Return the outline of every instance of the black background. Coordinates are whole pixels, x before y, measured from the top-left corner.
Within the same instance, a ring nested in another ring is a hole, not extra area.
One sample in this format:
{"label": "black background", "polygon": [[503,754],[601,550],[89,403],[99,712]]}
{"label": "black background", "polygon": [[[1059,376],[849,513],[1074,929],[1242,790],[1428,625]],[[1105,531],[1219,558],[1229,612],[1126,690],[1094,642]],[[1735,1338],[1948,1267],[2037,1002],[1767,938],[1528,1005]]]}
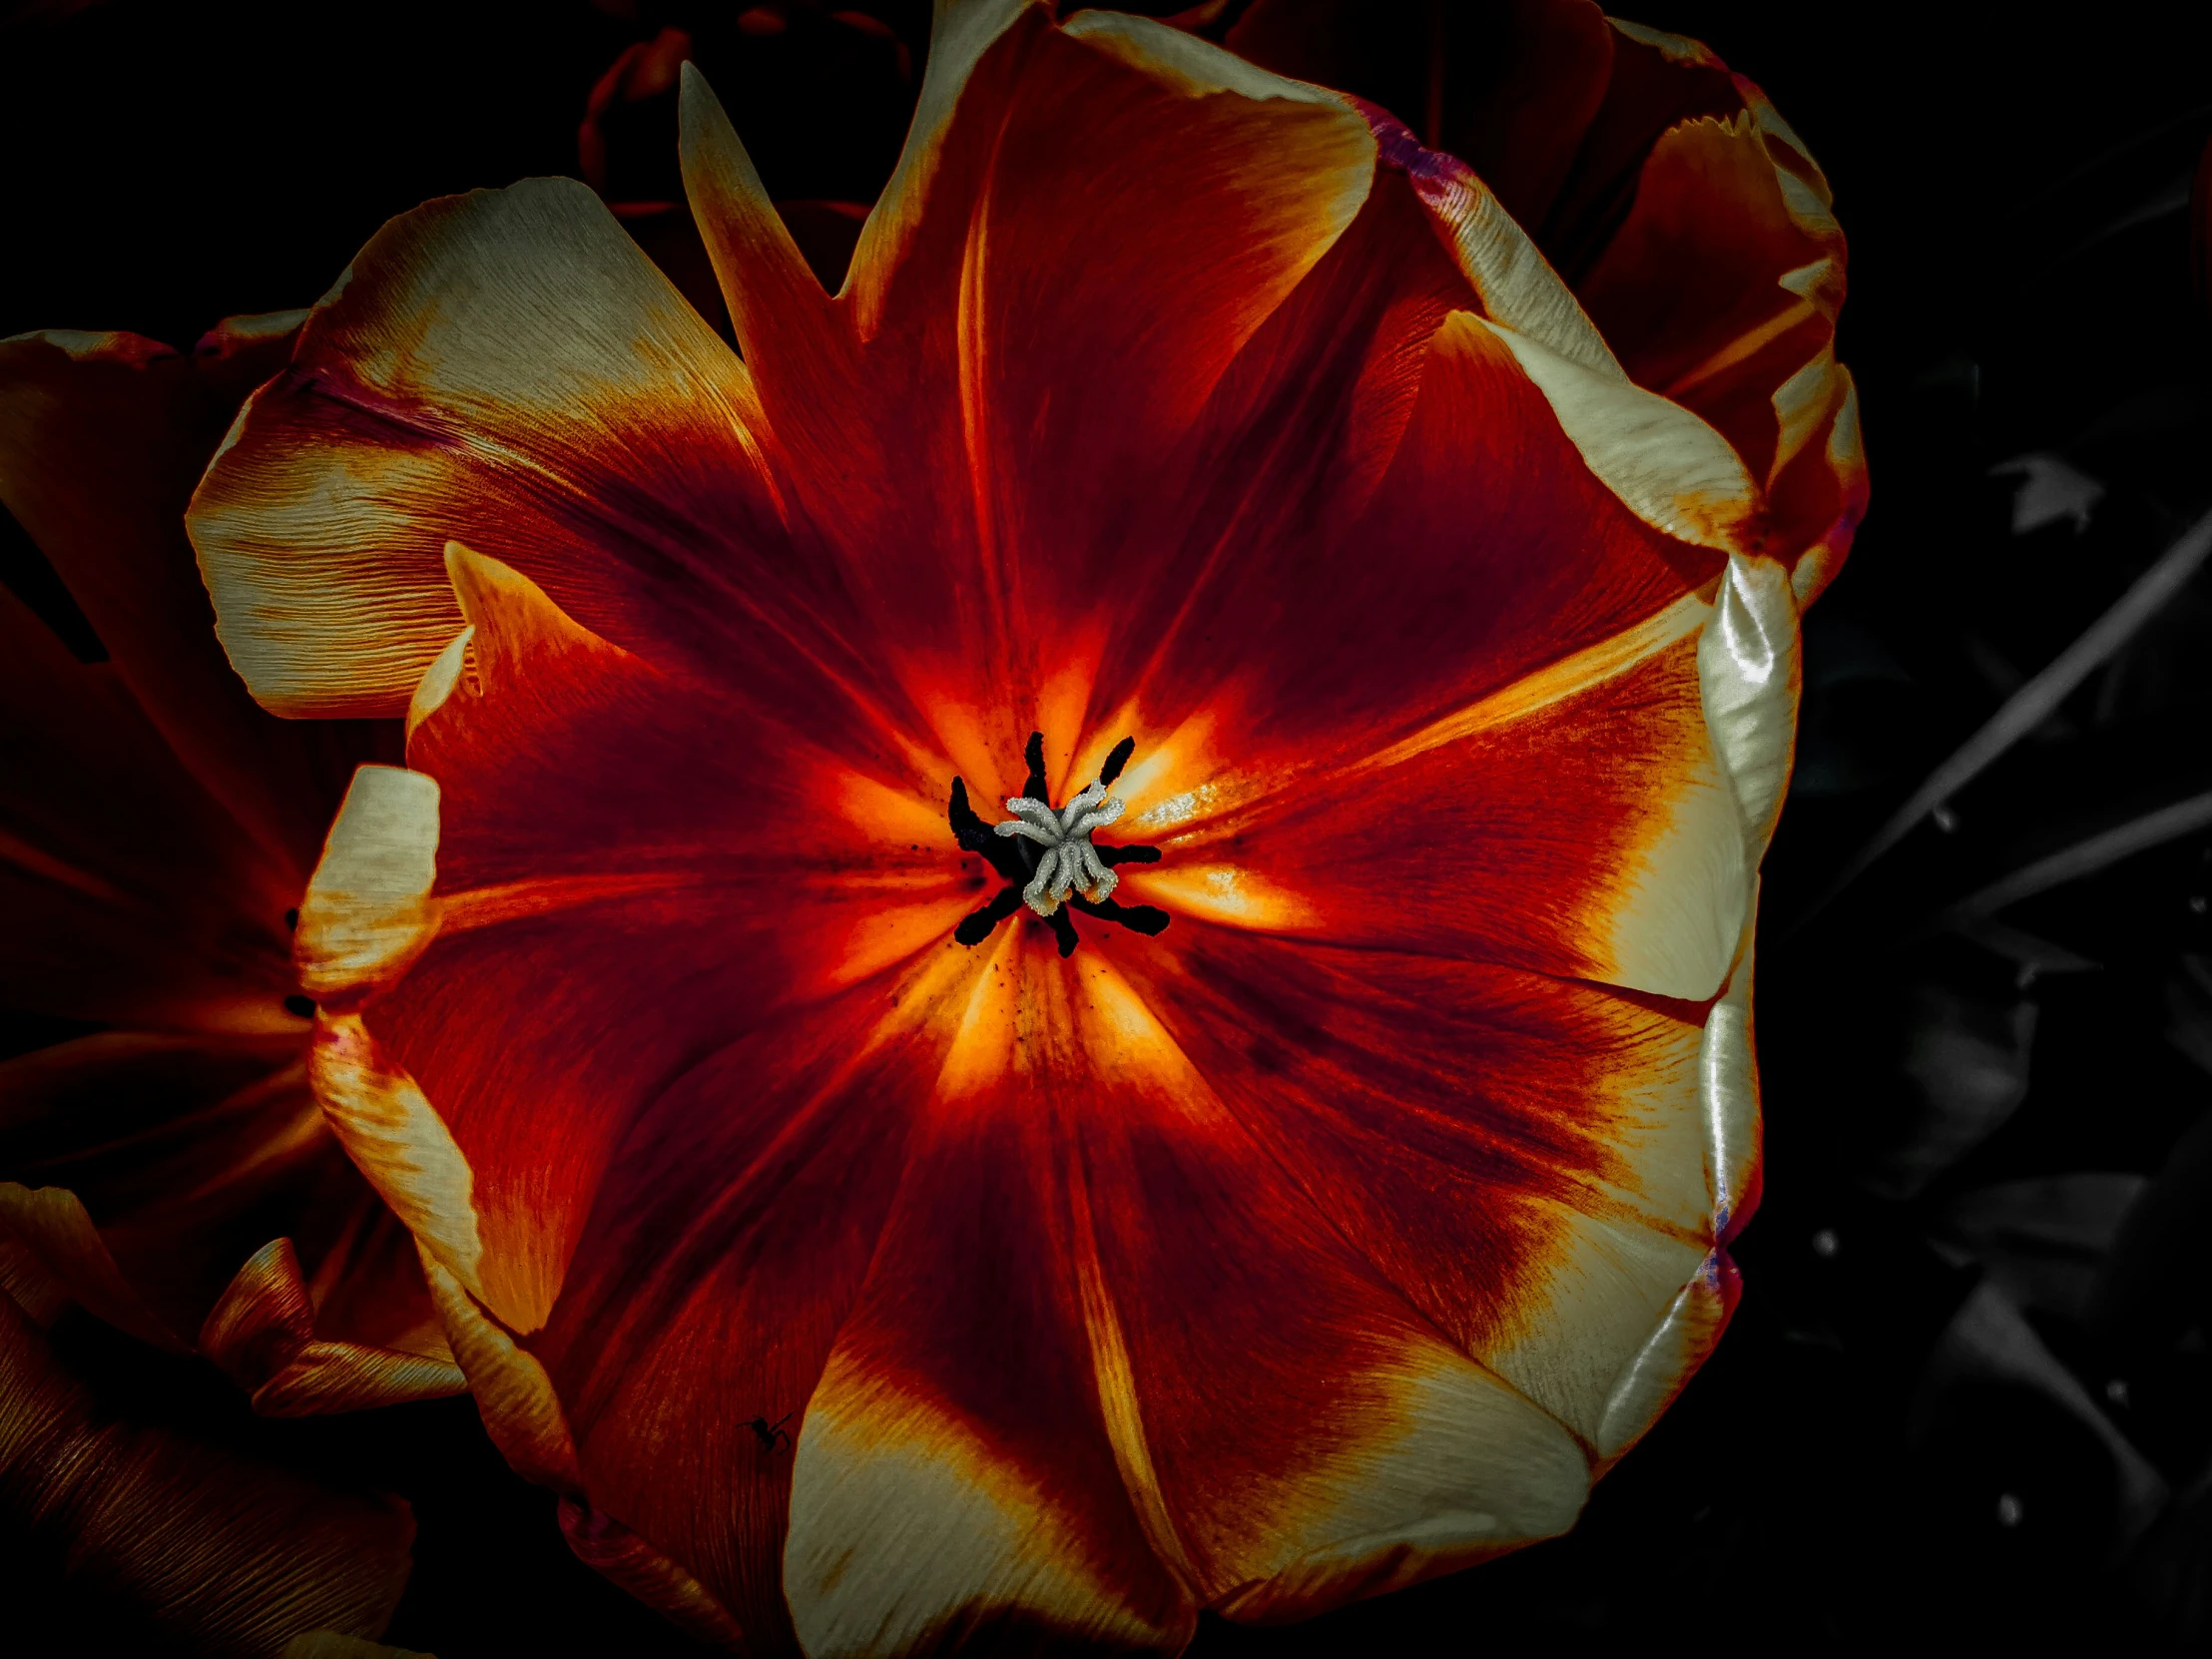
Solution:
{"label": "black background", "polygon": [[[2207,788],[2212,598],[2200,579],[2005,757],[1811,923],[1797,924],[1849,855],[1925,774],[2093,619],[2212,501],[2206,302],[2191,276],[2189,183],[2212,120],[2212,7],[2107,2],[2047,25],[2025,9],[1934,1],[1828,6],[1640,0],[1638,20],[1700,38],[1763,86],[1827,168],[1853,253],[1840,352],[1861,378],[1874,504],[1847,572],[1809,619],[1801,779],[1770,860],[1758,995],[1769,1127],[1766,1206],[1741,1241],[1745,1302],[1718,1355],[1658,1428],[1598,1489],[1576,1533],[1506,1561],[1284,1630],[1205,1625],[1194,1653],[1245,1656],[1457,1650],[1534,1639],[1559,1652],[1681,1641],[1843,1652],[1933,1640],[2199,1649],[2212,1642],[2212,1373],[2204,1343],[2212,1280],[2212,1015],[2207,836],[2185,836],[2027,900],[2004,918],[2094,965],[2055,973],[1926,927],[1929,915],[2035,856]],[[18,7],[0,33],[0,152],[6,171],[0,328],[133,329],[186,347],[221,315],[309,303],[383,219],[435,194],[577,169],[576,126],[591,82],[661,17],[618,18],[572,0],[507,10],[462,0],[370,6],[118,2]],[[545,1495],[509,1476],[460,1400],[333,1422],[254,1423],[208,1373],[145,1359],[75,1318],[56,1335],[117,1377],[118,1407],[222,1419],[229,1434],[409,1497],[420,1525],[414,1578],[387,1640],[444,1656],[696,1651],[568,1556]],[[715,77],[775,196],[867,198],[897,149],[893,58],[874,45],[822,74],[730,44],[728,7],[682,9],[727,55]],[[2052,454],[2104,489],[2087,520],[2012,531],[2013,484],[1988,469],[2022,453]],[[2042,1358],[1998,1361],[1960,1312],[1983,1289],[2002,1293]],[[2111,1176],[2148,1178],[2116,1226],[2086,1195]],[[19,536],[1,574],[33,596],[42,576]],[[2115,1432],[2165,1495],[2130,1499]],[[924,7],[873,8],[922,52]],[[2032,1287],[2074,1269],[2090,1291],[2042,1297]],[[80,1648],[108,1613],[74,1609]]]}

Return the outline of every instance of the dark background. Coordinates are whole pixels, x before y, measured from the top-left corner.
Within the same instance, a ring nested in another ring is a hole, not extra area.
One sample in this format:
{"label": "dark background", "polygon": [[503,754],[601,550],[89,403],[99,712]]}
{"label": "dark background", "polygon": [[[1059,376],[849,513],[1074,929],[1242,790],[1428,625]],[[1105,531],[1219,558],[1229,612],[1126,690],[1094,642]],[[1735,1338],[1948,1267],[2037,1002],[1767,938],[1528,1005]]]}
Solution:
{"label": "dark background", "polygon": [[[1827,168],[1853,252],[1840,351],[1861,378],[1874,504],[1846,574],[1810,617],[1800,777],[1769,863],[1757,996],[1770,1135],[1765,1208],[1741,1240],[1745,1301],[1717,1356],[1643,1445],[1599,1487],[1577,1532],[1503,1562],[1285,1630],[1205,1625],[1194,1653],[1226,1656],[1443,1651],[1534,1639],[1562,1652],[1673,1638],[1840,1652],[1933,1641],[2196,1651],[2212,1644],[2212,840],[2202,828],[2112,859],[2095,837],[2212,789],[2212,586],[2188,582],[2058,706],[1815,917],[1807,913],[1886,816],[2169,549],[2212,500],[2208,305],[2191,262],[2191,182],[2212,121],[2212,7],[2108,2],[2044,27],[2019,8],[1925,1],[1839,6],[1636,0],[1636,19],[1700,38],[1763,86]],[[623,48],[672,19],[690,24],[774,196],[867,200],[891,162],[903,123],[896,45],[921,58],[926,6],[873,5],[901,39],[824,34],[819,13],[772,40],[738,28],[739,5],[667,6],[625,19],[571,0],[516,11],[459,0],[371,7],[117,0],[0,11],[0,152],[6,171],[0,329],[134,329],[186,347],[221,315],[309,303],[383,219],[435,194],[577,169],[576,127],[590,86]],[[406,1494],[420,1523],[415,1576],[387,1640],[451,1658],[696,1651],[568,1556],[545,1495],[509,1476],[461,1400],[308,1424],[244,1421],[211,1374],[109,1352],[139,1409],[229,1412],[230,1433]],[[650,157],[663,106],[622,112],[610,197],[668,193]],[[2001,876],[2073,847],[2065,876],[1960,930],[1954,906]],[[18,535],[0,573],[37,602],[43,572]],[[56,1334],[92,1359],[122,1342],[74,1320]]]}

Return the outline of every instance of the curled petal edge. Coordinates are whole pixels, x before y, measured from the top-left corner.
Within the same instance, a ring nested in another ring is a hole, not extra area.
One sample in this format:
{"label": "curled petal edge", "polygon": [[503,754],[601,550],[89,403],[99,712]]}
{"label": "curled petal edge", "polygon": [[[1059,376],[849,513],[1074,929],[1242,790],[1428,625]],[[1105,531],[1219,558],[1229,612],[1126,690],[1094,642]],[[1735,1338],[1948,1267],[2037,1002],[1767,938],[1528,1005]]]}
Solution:
{"label": "curled petal edge", "polygon": [[1565,433],[1594,475],[1643,522],[1682,541],[1732,554],[1756,549],[1764,520],[1763,495],[1729,441],[1699,416],[1664,397],[1565,356],[1537,337],[1490,319],[1457,312],[1446,327],[1462,316],[1493,333],[1511,351],[1520,367],[1546,399]]}
{"label": "curled petal edge", "polygon": [[1740,1276],[1725,1250],[1716,1247],[1682,1290],[1657,1329],[1614,1385],[1608,1397],[1594,1445],[1593,1478],[1607,1470],[1625,1454],[1667,1408],[1719,1341],[1740,1296]]}
{"label": "curled petal edge", "polygon": [[1627,384],[1627,374],[1576,297],[1487,186],[1460,160],[1422,147],[1408,129],[1381,108],[1360,100],[1349,100],[1367,118],[1376,135],[1382,165],[1405,174],[1431,225],[1491,319],[1542,344],[1546,349],[1589,373]]}
{"label": "curled petal edge", "polygon": [[1802,682],[1800,604],[1789,571],[1771,557],[1731,557],[1699,641],[1698,667],[1705,718],[1711,741],[1727,772],[1742,820],[1747,871],[1757,869],[1779,818],[1794,759],[1796,716]]}
{"label": "curled petal edge", "polygon": [[1741,950],[1726,990],[1710,1010],[1700,1045],[1698,1095],[1704,1118],[1714,1239],[1723,1248],[1741,1232],[1758,1206],[1761,1189],[1761,1099],[1754,1045],[1753,997],[1757,898],[1756,885]]}
{"label": "curled petal edge", "polygon": [[313,1306],[291,1240],[282,1237],[268,1244],[244,1265],[203,1325],[199,1349],[250,1393],[256,1411],[273,1417],[322,1414],[465,1392],[467,1381],[457,1366],[432,1358],[316,1337]]}
{"label": "curled petal edge", "polygon": [[536,1483],[573,1497],[583,1494],[583,1478],[569,1426],[544,1367],[486,1312],[427,1245],[419,1245],[422,1266],[434,1306],[490,1436],[515,1471]]}

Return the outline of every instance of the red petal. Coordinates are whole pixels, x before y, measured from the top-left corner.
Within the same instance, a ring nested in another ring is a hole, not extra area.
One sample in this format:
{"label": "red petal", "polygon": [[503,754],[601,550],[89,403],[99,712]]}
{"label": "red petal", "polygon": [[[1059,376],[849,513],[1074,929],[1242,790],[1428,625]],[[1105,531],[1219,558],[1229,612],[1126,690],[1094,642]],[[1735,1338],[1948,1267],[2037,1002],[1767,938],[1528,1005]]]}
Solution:
{"label": "red petal", "polygon": [[[878,1653],[973,1606],[1008,1606],[1062,1632],[1172,1647],[1183,1639],[1186,1597],[1252,1616],[1281,1616],[1422,1576],[1567,1524],[1588,1474],[1571,1436],[1456,1354],[1347,1246],[1230,1115],[1118,972],[1119,947],[1059,962],[1040,926],[1006,934],[941,1076],[874,1268],[814,1400],[796,1466],[786,1584],[802,1638],[815,1647]],[[930,1529],[892,1527],[888,1517],[912,1509],[946,1518]]]}
{"label": "red petal", "polygon": [[[1034,13],[1014,24],[976,62],[948,125],[930,130],[924,212],[908,223],[919,181],[895,189],[862,240],[847,297],[832,306],[803,268],[703,89],[695,87],[689,139],[697,212],[722,249],[725,281],[768,416],[794,463],[794,487],[842,564],[873,636],[924,705],[956,678],[989,676],[1026,694],[1060,665],[1026,661],[1020,642],[1034,639],[1058,659],[1075,649],[1115,559],[1146,544],[1130,515],[1129,487],[1181,457],[1201,408],[1234,356],[1351,222],[1369,188],[1375,148],[1363,122],[1343,107],[1149,21],[1089,13],[1062,33]],[[1071,217],[1059,205],[1080,195],[1087,210]],[[1104,393],[1070,398],[1071,384]]]}
{"label": "red petal", "polygon": [[[1170,858],[1126,874],[1130,894],[1223,922],[1334,943],[1414,950],[1611,983],[1700,1003],[1718,994],[1735,955],[1750,893],[1743,821],[1707,730],[1694,638],[1703,608],[1690,601],[1649,642],[1674,641],[1619,661],[1615,644],[1458,713],[1396,746],[1231,813],[1200,820],[1162,843]],[[1177,797],[1130,820],[1132,836],[1177,810]]]}
{"label": "red petal", "polygon": [[1321,948],[1179,921],[1152,948],[1110,952],[1224,1105],[1347,1240],[1448,1340],[1561,1419],[1600,1456],[1616,1452],[1615,1397],[1681,1291],[1736,1219],[1715,1126],[1705,1033],[1689,1011],[1580,984],[1391,950]]}
{"label": "red petal", "polygon": [[[910,1141],[898,1195],[858,1302],[844,1322],[810,1405],[793,1468],[784,1586],[801,1641],[809,1650],[888,1655],[929,1631],[977,1629],[1112,1649],[1178,1649],[1190,1634],[1191,1604],[1173,1563],[1160,1561],[1125,1484],[1086,1334],[1084,1299],[1068,1249],[1067,1110],[1042,1077],[997,1099],[968,1092],[953,1075],[1012,1039],[1011,1007],[1029,1002],[1041,1017],[1032,1030],[1043,1045],[1067,995],[1062,966],[1022,921],[1002,935],[959,1026],[960,1040]],[[1039,1050],[1032,1059],[1066,1083],[1077,1076]]]}
{"label": "red petal", "polygon": [[[1595,478],[1544,398],[1493,333],[1465,319],[1432,337],[1410,422],[1373,494],[1324,495],[1302,536],[1260,514],[1296,512],[1257,490],[1254,509],[1162,568],[1158,595],[1131,596],[1132,640],[1101,674],[1093,718],[1135,695],[1146,726],[1165,734],[1201,713],[1239,735],[1232,746],[1255,772],[1277,767],[1305,772],[1354,762],[1519,677],[1643,622],[1719,571],[1720,556],[1652,531]],[[1196,522],[1217,527],[1227,515],[1219,507]],[[1224,472],[1222,494],[1238,492],[1238,475]],[[1154,742],[1140,734],[1139,758],[1154,753]]]}
{"label": "red petal", "polygon": [[[807,1410],[831,1343],[865,1275],[903,1164],[907,1126],[927,1095],[944,1037],[980,964],[966,952],[938,952],[918,983],[876,981],[740,1035],[746,1019],[733,1009],[729,1039],[661,1092],[630,1121],[550,1325],[533,1346],[549,1368],[574,1427],[591,1500],[690,1571],[758,1644],[771,1648],[790,1627],[782,1583],[793,1442],[807,1433]],[[765,1442],[747,1424],[754,1418],[784,1431]]]}
{"label": "red petal", "polygon": [[942,942],[978,895],[959,869],[940,806],[798,744],[722,694],[665,673],[578,630],[529,584],[486,563],[473,566],[477,685],[462,680],[416,727],[410,758],[443,783],[438,862],[443,930],[399,986],[368,1009],[369,1024],[434,1105],[467,1162],[485,1255],[479,1293],[502,1321],[525,1333],[542,1325],[606,1161],[626,1119],[688,1057]]}

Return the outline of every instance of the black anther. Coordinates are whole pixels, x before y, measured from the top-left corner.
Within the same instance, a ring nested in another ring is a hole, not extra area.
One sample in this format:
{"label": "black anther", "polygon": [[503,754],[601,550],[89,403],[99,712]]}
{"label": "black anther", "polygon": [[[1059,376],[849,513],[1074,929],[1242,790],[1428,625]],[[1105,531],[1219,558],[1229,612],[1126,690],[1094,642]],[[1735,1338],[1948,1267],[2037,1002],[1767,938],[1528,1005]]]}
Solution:
{"label": "black anther", "polygon": [[1140,934],[1156,936],[1166,928],[1171,918],[1166,910],[1150,905],[1126,906],[1111,898],[1096,902],[1071,892],[1067,904],[1091,916],[1116,922]]}
{"label": "black anther", "polygon": [[1107,867],[1113,867],[1122,863],[1146,863],[1159,862],[1161,855],[1160,850],[1154,846],[1141,844],[1112,845],[1102,846],[1094,843],[1094,850],[1098,853],[1101,863]]}
{"label": "black anther", "polygon": [[1021,793],[1027,798],[1045,801],[1047,792],[1042,732],[1032,732],[1024,749],[1024,758],[1029,771]]}
{"label": "black anther", "polygon": [[956,777],[952,782],[948,819],[957,844],[964,850],[981,856],[1002,879],[1025,884],[1030,870],[1020,854],[1021,838],[1000,836],[973,812],[962,780]]}
{"label": "black anther", "polygon": [[1133,737],[1125,736],[1110,753],[1099,775],[1099,783],[1110,786],[1117,780],[1133,754],[1135,745]]}
{"label": "black anther", "polygon": [[1009,882],[984,906],[962,919],[955,929],[954,936],[959,943],[972,947],[982,942],[999,923],[1020,908],[1023,900],[1021,888]]}

